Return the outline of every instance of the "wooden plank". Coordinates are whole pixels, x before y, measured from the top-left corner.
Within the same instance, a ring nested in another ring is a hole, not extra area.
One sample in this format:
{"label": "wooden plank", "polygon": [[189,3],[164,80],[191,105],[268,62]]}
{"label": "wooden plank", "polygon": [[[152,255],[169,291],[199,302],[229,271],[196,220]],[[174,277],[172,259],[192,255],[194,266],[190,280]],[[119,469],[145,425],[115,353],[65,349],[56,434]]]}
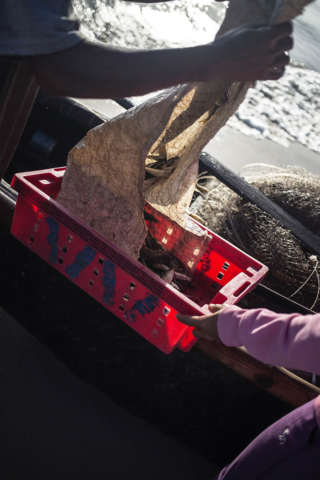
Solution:
{"label": "wooden plank", "polygon": [[283,368],[272,367],[267,365],[251,356],[245,349],[231,348],[224,345],[210,342],[203,340],[199,340],[194,348],[208,357],[224,365],[253,383],[258,387],[294,407],[298,407],[320,395],[320,389]]}
{"label": "wooden plank", "polygon": [[315,254],[320,257],[320,237],[316,235],[303,225],[291,215],[286,212],[278,205],[238,175],[208,154],[204,152],[200,156],[201,163],[207,171],[244,199],[256,205],[281,223],[287,229],[307,248],[309,252]]}
{"label": "wooden plank", "polygon": [[23,131],[30,113],[39,88],[35,80],[32,72],[30,68],[29,62],[26,61],[12,64],[7,79],[0,96],[0,180],[1,180],[10,163],[12,157],[20,140]]}

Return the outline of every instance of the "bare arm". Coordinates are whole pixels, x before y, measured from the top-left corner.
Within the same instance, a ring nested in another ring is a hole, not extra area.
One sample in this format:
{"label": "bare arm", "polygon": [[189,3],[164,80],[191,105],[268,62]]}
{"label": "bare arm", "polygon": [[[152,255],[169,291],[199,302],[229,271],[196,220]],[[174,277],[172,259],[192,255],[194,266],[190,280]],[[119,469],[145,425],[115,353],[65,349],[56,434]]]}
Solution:
{"label": "bare arm", "polygon": [[38,57],[33,57],[32,61],[37,79],[45,91],[53,96],[67,96],[103,98],[117,98],[140,95],[182,83],[199,81],[201,77],[200,69],[204,70],[204,59],[209,53],[206,48],[200,47],[177,49],[142,51],[131,50],[110,46],[106,44],[87,41],[83,42],[69,49],[49,55]]}
{"label": "bare arm", "polygon": [[[277,79],[281,77],[285,66],[289,61],[289,57],[284,55],[284,51],[291,49],[293,44],[291,36],[292,28],[289,22],[272,27],[247,25],[229,32],[211,44],[188,48],[142,51],[113,47],[103,43],[84,41],[73,47],[53,54],[33,57],[31,59],[35,74],[40,85],[47,94],[53,96],[73,96],[81,98],[117,98],[140,95],[179,84],[190,82],[210,81],[219,78],[242,81],[262,79]],[[279,67],[278,71],[274,71],[272,67]]]}

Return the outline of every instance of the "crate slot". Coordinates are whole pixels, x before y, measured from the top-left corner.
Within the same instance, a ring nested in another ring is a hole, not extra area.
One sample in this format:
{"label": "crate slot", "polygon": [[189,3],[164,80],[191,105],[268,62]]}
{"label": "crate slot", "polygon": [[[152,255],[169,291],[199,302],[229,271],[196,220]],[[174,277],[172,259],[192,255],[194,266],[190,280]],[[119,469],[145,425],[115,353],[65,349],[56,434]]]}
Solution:
{"label": "crate slot", "polygon": [[226,262],[225,262],[222,268],[225,270],[227,270],[229,268],[230,264]]}
{"label": "crate slot", "polygon": [[33,227],[33,229],[36,233],[38,231],[39,227],[36,223]]}
{"label": "crate slot", "polygon": [[136,286],[137,285],[133,282],[132,282],[129,284],[129,288],[132,290],[134,290]]}
{"label": "crate slot", "polygon": [[237,297],[241,295],[250,285],[250,282],[245,282],[239,289],[234,292],[234,296]]}
{"label": "crate slot", "polygon": [[62,253],[66,254],[68,252],[68,248],[64,246],[63,248],[62,246]]}
{"label": "crate slot", "polygon": [[170,309],[167,307],[166,306],[163,310],[163,314],[166,316],[168,316],[170,312]]}
{"label": "crate slot", "polygon": [[257,270],[252,267],[248,267],[250,268],[247,268],[246,273],[249,277],[253,277],[256,273],[257,275]]}
{"label": "crate slot", "polygon": [[93,271],[93,275],[98,276],[99,272],[99,270],[95,269]]}
{"label": "crate slot", "polygon": [[37,218],[39,221],[42,221],[43,215],[41,212],[39,212]]}
{"label": "crate slot", "polygon": [[100,257],[98,260],[98,263],[101,265],[103,265],[104,261],[104,259]]}
{"label": "crate slot", "polygon": [[158,327],[159,326],[160,328],[164,325],[165,321],[166,320],[164,320],[160,318],[159,318],[156,323]]}
{"label": "crate slot", "polygon": [[155,337],[157,337],[159,333],[158,330],[154,329],[153,329],[151,333],[153,337],[157,338]]}
{"label": "crate slot", "polygon": [[119,310],[123,312],[125,309],[125,307],[124,306],[120,304],[118,308],[119,308]]}
{"label": "crate slot", "polygon": [[63,264],[63,260],[60,256],[58,259],[58,263],[62,265]]}
{"label": "crate slot", "polygon": [[88,283],[89,286],[92,287],[93,287],[94,283],[94,281],[90,279]]}
{"label": "crate slot", "polygon": [[168,241],[166,237],[163,237],[162,239],[162,243],[165,244],[167,244]]}
{"label": "crate slot", "polygon": [[173,230],[173,229],[169,227],[167,230],[167,232],[170,236],[172,234]]}
{"label": "crate slot", "polygon": [[219,272],[217,276],[218,279],[221,280],[222,280],[222,279],[224,276],[225,275],[221,272]]}
{"label": "crate slot", "polygon": [[194,255],[197,256],[199,255],[200,251],[197,247],[193,252]]}
{"label": "crate slot", "polygon": [[126,292],[123,297],[123,298],[125,301],[129,301],[130,297],[130,294],[129,296]]}
{"label": "crate slot", "polygon": [[213,282],[211,286],[214,290],[215,289],[219,286],[216,282]]}
{"label": "crate slot", "polygon": [[72,242],[73,238],[73,236],[69,234],[67,236],[67,240],[70,244]]}

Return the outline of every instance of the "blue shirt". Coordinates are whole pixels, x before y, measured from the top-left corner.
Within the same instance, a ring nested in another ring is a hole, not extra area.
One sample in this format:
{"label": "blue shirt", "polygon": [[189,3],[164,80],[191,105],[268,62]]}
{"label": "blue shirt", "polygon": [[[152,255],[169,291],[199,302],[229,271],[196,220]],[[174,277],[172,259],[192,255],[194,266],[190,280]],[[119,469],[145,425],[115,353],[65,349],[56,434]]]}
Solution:
{"label": "blue shirt", "polygon": [[79,23],[73,12],[71,0],[0,0],[0,56],[32,56],[52,53],[72,47],[83,40],[78,31],[79,27]]}

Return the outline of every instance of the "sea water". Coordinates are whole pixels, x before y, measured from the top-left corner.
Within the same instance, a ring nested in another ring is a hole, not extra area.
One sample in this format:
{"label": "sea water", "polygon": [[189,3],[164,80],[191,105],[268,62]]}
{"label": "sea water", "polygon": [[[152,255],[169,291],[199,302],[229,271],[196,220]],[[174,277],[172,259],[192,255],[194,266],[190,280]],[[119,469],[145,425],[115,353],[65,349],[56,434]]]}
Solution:
{"label": "sea water", "polygon": [[[317,0],[306,8],[305,13],[294,21],[294,35],[295,45],[290,57],[296,63],[287,68],[285,76],[277,82],[257,82],[255,88],[249,90],[247,98],[238,111],[229,121],[228,125],[244,134],[260,139],[267,138],[288,147],[290,141],[297,142],[320,154],[320,0]],[[207,43],[213,40],[224,17],[226,3],[218,3],[213,0],[188,0],[152,5],[126,3],[120,0],[74,0],[75,12],[80,19],[82,32],[89,38],[101,40],[114,45],[145,49],[189,46]]]}

